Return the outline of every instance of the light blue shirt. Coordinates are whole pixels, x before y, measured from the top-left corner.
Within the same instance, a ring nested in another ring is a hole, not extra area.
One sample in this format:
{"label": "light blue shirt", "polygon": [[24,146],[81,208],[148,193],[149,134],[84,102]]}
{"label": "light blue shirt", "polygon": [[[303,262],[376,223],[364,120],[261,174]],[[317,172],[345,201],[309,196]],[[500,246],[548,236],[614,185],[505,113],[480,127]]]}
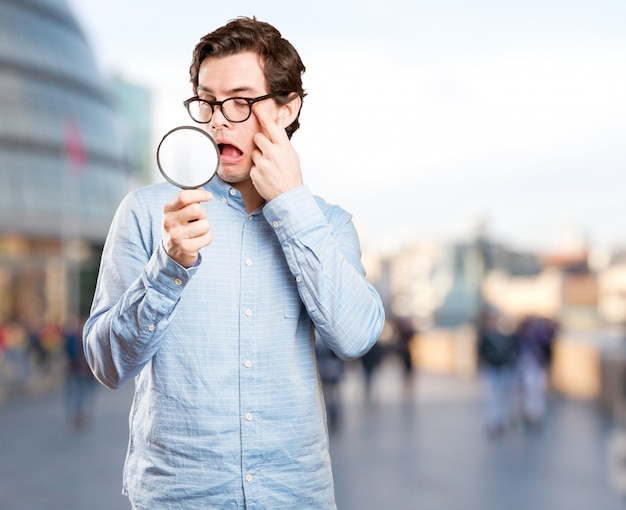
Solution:
{"label": "light blue shirt", "polygon": [[314,352],[313,327],[317,328],[320,338],[342,358],[358,358],[374,344],[382,328],[384,315],[380,297],[364,277],[358,238],[348,213],[313,196],[304,185],[288,192],[248,215],[239,191],[215,177],[206,187],[214,198],[205,205],[214,238],[193,268],[185,269],[167,256],[162,245],[162,208],[179,190],[166,183],[135,190],[124,199],[116,213],[105,245],[96,292],[84,337],[86,356],[96,377],[107,387],[116,388],[134,377],[135,393],[130,415],[130,434],[122,488],[136,510],[191,509],[336,509],[323,401]]}

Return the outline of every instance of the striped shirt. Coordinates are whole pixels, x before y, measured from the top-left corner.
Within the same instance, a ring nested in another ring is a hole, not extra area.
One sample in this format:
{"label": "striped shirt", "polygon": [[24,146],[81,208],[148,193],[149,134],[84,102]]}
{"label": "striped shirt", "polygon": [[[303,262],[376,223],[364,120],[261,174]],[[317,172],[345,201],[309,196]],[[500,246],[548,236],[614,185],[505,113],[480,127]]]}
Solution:
{"label": "striped shirt", "polygon": [[314,352],[313,327],[328,346],[344,359],[359,357],[371,347],[381,331],[384,319],[380,297],[365,279],[358,238],[348,213],[311,195],[306,185],[295,188],[248,214],[239,191],[216,177],[205,187],[214,197],[205,205],[214,241],[201,251],[198,263],[187,270],[168,257],[162,246],[162,209],[178,190],[166,182],[130,192],[117,210],[104,248],[96,292],[84,336],[86,356],[97,379],[112,389],[134,378],[135,393],[130,415],[130,434],[122,488],[136,510],[187,509],[336,509],[323,401]]}

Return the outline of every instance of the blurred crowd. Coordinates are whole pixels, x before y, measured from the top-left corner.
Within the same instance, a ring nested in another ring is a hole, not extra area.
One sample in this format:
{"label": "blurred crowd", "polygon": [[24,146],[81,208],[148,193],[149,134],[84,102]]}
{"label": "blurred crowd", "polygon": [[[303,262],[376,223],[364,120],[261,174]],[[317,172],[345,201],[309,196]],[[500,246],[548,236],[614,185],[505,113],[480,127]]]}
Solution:
{"label": "blurred crowd", "polygon": [[[520,317],[511,317],[492,306],[486,306],[476,325],[475,353],[479,376],[482,383],[486,433],[495,438],[520,423],[532,430],[540,427],[546,417],[549,389],[549,378],[554,342],[558,332],[558,323],[548,318],[531,315]],[[355,362],[350,362],[352,369],[356,363],[362,375],[363,391],[366,401],[371,400],[373,383],[377,371],[384,361],[393,357],[402,372],[404,398],[411,398],[416,387],[417,359],[419,333],[410,318],[393,316],[387,319],[379,339],[370,351]],[[320,374],[323,383],[329,427],[331,431],[339,426],[341,415],[341,395],[340,388],[347,364],[336,356],[318,340],[316,344]]]}
{"label": "blurred crowd", "polygon": [[[497,436],[520,422],[531,428],[539,427],[545,418],[547,408],[548,378],[552,356],[552,347],[558,328],[554,321],[539,316],[529,316],[517,319],[508,316],[492,306],[486,306],[477,323],[476,350],[477,365],[483,383],[485,426],[490,435]],[[44,384],[63,384],[67,422],[78,429],[88,425],[95,388],[95,380],[85,360],[82,341],[82,320],[71,316],[64,324],[33,323],[29,324],[9,323],[0,326],[0,391],[15,388],[27,389],[38,381],[44,380]],[[384,361],[393,357],[402,372],[404,397],[411,397],[415,387],[416,362],[415,355],[419,334],[410,317],[389,316],[379,339],[370,351],[351,365],[357,365],[362,374],[364,398],[368,402],[372,396],[372,385],[377,371]],[[346,369],[346,362],[340,359],[320,341],[316,341],[319,372],[323,387],[329,430],[334,431],[341,422],[341,385]]]}
{"label": "blurred crowd", "polygon": [[493,436],[497,436],[505,432],[508,428],[521,422],[530,428],[540,427],[545,417],[547,408],[548,376],[552,359],[553,345],[559,326],[552,320],[537,316],[527,316],[517,320],[502,313],[494,307],[487,306],[480,318],[477,330],[477,359],[484,386],[485,422],[488,433]]}
{"label": "blurred crowd", "polygon": [[63,338],[64,328],[61,324],[43,323],[33,321],[27,324],[12,322],[0,325],[0,366],[2,381],[5,386],[25,384],[39,373],[50,371],[64,353]]}
{"label": "blurred crowd", "polygon": [[[372,387],[375,375],[382,363],[389,358],[395,357],[402,368],[403,378],[403,391],[405,397],[411,397],[414,386],[415,360],[414,347],[418,337],[418,333],[410,317],[393,316],[386,318],[383,330],[378,340],[370,350],[355,362],[360,366],[363,378],[365,400],[369,402],[372,396]],[[346,368],[346,362],[340,359],[321,341],[316,341],[316,348],[320,377],[322,382],[327,413],[328,426],[331,432],[339,426],[341,415],[341,396],[340,387]]]}
{"label": "blurred crowd", "polygon": [[33,321],[27,324],[13,322],[0,325],[0,390],[7,394],[20,394],[47,390],[55,386],[62,386],[64,391],[64,404],[68,422],[72,427],[83,428],[88,424],[91,411],[93,393],[95,389],[95,380],[85,359],[82,340],[83,320],[72,316],[62,324]]}

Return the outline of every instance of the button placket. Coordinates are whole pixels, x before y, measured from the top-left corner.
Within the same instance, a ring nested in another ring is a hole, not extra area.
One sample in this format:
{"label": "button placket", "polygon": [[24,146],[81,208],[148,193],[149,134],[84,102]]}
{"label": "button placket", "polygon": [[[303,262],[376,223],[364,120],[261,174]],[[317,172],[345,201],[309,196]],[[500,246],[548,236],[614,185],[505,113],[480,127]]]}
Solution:
{"label": "button placket", "polygon": [[242,230],[242,242],[239,260],[241,275],[241,325],[240,378],[241,398],[239,404],[241,428],[243,480],[247,484],[255,480],[256,458],[258,445],[257,430],[255,389],[258,385],[258,372],[256,354],[255,332],[257,325],[255,316],[257,312],[255,306],[259,273],[258,258],[262,261],[258,249],[259,236],[266,224],[257,221],[257,213],[253,214],[248,213],[243,219]]}

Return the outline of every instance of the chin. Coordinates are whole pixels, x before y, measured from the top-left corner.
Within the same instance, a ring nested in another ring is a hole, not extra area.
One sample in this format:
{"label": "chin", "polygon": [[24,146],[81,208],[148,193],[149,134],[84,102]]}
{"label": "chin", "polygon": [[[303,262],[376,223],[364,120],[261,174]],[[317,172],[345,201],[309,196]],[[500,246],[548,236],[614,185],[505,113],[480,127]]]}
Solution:
{"label": "chin", "polygon": [[232,168],[223,168],[221,165],[218,170],[217,175],[224,181],[230,184],[234,184],[246,181],[250,178],[250,172],[243,172],[239,170]]}

